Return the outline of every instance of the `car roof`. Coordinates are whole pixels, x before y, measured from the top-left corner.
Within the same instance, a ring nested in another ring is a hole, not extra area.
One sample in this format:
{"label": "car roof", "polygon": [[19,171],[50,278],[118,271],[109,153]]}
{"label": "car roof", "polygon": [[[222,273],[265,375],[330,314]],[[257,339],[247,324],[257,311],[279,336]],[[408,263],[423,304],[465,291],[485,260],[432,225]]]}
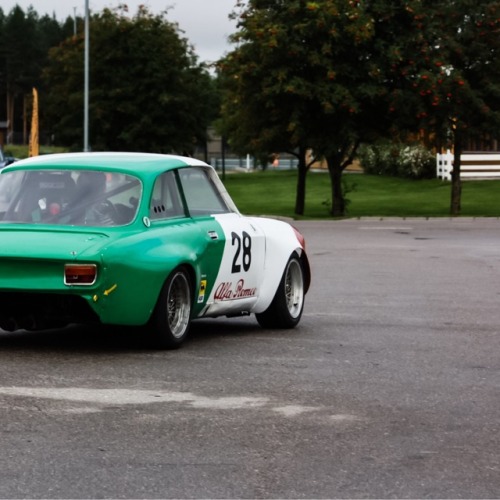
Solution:
{"label": "car roof", "polygon": [[143,175],[156,174],[178,167],[189,166],[202,166],[211,168],[208,164],[194,158],[181,156],[146,153],[90,152],[88,153],[69,153],[42,155],[19,161],[4,168],[5,172],[14,170],[35,169],[78,169],[103,170],[134,174],[139,176]]}

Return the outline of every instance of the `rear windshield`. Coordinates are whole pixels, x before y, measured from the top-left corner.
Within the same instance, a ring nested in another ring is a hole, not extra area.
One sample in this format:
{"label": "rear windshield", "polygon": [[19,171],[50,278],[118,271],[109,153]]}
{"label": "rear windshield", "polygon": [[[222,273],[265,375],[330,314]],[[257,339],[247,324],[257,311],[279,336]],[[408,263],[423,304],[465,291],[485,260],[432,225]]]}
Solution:
{"label": "rear windshield", "polygon": [[41,224],[86,226],[117,226],[131,223],[136,215],[143,185],[137,177],[114,172],[82,170],[20,170],[0,174],[0,222],[7,222]]}

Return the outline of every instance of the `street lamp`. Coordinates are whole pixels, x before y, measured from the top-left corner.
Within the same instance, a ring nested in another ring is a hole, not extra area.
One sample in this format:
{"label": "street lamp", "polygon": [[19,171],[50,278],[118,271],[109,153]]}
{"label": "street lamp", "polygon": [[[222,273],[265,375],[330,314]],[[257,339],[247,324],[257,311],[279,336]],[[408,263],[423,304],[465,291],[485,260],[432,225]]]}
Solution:
{"label": "street lamp", "polygon": [[89,152],[89,80],[89,0],[85,0],[85,43],[84,66],[84,149],[83,147],[84,152]]}

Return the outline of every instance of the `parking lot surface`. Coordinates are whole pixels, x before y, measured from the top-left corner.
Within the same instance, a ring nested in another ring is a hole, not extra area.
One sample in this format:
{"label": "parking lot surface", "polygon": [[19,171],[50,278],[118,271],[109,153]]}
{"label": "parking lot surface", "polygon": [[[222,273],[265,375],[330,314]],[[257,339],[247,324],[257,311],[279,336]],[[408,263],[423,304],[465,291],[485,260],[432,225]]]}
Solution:
{"label": "parking lot surface", "polygon": [[500,220],[479,219],[362,219],[339,221],[306,221],[294,223],[305,235],[314,277],[300,325],[293,331],[261,330],[254,318],[205,320],[193,323],[191,337],[179,351],[156,351],[149,349],[135,329],[72,327],[60,331],[0,333],[0,498],[499,498],[500,486]]}

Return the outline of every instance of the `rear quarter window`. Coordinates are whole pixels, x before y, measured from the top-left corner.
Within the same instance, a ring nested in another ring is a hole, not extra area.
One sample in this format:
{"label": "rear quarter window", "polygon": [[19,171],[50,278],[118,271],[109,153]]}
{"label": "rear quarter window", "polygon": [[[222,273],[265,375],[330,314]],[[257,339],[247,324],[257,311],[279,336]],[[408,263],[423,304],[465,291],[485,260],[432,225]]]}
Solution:
{"label": "rear quarter window", "polygon": [[189,167],[178,170],[179,176],[187,205],[190,215],[194,217],[199,216],[226,213],[231,211],[225,202],[224,198],[212,178],[208,169],[196,167]]}

